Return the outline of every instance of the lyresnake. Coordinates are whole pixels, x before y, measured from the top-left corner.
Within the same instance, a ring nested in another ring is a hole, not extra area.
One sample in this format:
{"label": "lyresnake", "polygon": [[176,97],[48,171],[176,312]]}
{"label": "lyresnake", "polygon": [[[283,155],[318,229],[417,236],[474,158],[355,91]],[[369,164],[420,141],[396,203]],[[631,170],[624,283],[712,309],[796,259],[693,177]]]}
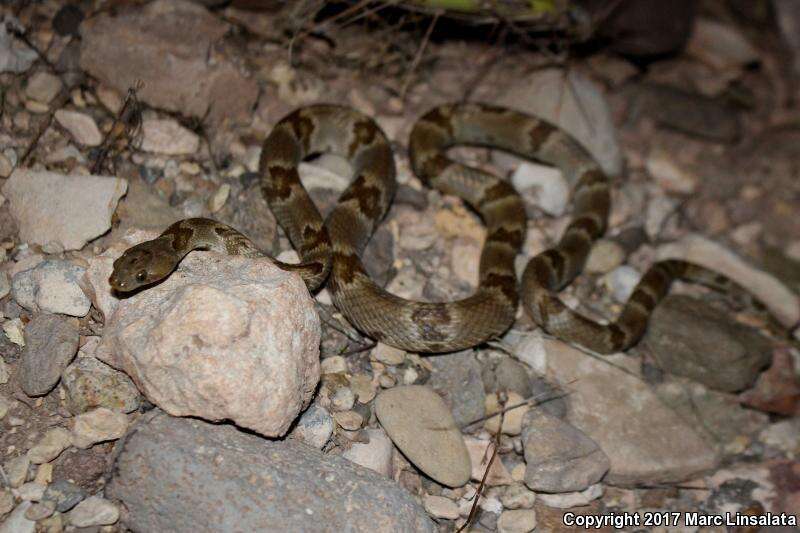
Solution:
{"label": "lyresnake", "polygon": [[[296,266],[275,261],[280,268],[299,272],[311,292],[327,281],[334,304],[353,325],[369,337],[406,350],[417,352],[447,352],[471,347],[503,334],[514,322],[520,292],[524,307],[537,324],[554,336],[601,353],[612,353],[633,346],[644,334],[650,313],[667,292],[673,280],[681,278],[717,286],[731,283],[723,275],[681,260],[656,262],[643,276],[616,321],[602,326],[564,305],[556,294],[581,273],[593,243],[605,233],[610,206],[610,181],[589,153],[562,129],[528,114],[484,104],[469,103],[438,106],[419,119],[410,134],[409,155],[413,170],[424,183],[461,198],[479,214],[488,229],[480,260],[479,285],[471,297],[448,303],[413,302],[390,294],[372,281],[359,259],[378,223],[384,218],[396,191],[395,164],[389,140],[372,119],[348,107],[320,104],[297,109],[278,122],[264,143],[260,161],[261,186],[264,197],[303,261]],[[572,186],[572,219],[557,245],[531,258],[523,274],[519,293],[513,262],[525,238],[526,217],[522,199],[509,183],[482,170],[457,163],[445,154],[454,145],[486,146],[558,166]],[[166,278],[191,249],[209,249],[235,255],[264,256],[247,237],[227,225],[208,219],[194,218],[177,221],[155,239],[131,247],[115,263],[109,284],[119,292],[131,291]],[[300,182],[297,167],[302,160],[315,153],[335,153],[349,160],[354,177],[325,222]]]}

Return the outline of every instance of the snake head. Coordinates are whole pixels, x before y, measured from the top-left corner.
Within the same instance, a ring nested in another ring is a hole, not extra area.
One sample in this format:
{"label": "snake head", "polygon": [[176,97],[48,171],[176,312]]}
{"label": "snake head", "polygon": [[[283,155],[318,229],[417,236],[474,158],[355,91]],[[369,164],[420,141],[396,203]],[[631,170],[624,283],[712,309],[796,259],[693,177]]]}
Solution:
{"label": "snake head", "polygon": [[126,250],[113,264],[113,271],[109,278],[109,282],[112,288],[119,292],[129,292],[154,283],[168,276],[176,266],[178,261],[172,259],[174,252],[170,254],[164,250],[160,250],[160,241],[156,240],[143,242]]}

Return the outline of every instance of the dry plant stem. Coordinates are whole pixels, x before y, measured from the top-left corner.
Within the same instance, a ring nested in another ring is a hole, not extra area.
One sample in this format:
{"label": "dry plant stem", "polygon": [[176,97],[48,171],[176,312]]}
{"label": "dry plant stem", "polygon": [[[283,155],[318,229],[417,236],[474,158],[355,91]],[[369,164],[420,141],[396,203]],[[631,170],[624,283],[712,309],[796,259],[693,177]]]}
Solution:
{"label": "dry plant stem", "polygon": [[494,446],[491,456],[488,461],[484,472],[474,497],[475,498],[466,521],[455,533],[460,533],[472,524],[476,515],[480,498],[493,463],[500,447],[500,437],[505,415],[507,397],[504,395],[500,398],[502,407],[500,414],[500,423],[493,440]]}
{"label": "dry plant stem", "polygon": [[[129,88],[124,102],[122,107],[116,116],[110,130],[106,134],[101,145],[98,155],[91,169],[91,174],[98,174],[110,150],[111,143],[116,141],[120,136],[127,135],[132,136],[132,132],[128,127],[124,128],[122,132],[117,132],[118,127],[122,123],[127,112],[133,107],[133,113],[138,113],[138,109],[134,109],[138,106],[138,100],[136,94],[144,85],[142,81],[137,81],[134,87]],[[133,119],[138,122],[138,118]]]}
{"label": "dry plant stem", "polygon": [[406,73],[400,93],[400,98],[404,101],[406,96],[408,87],[412,77],[418,65],[430,39],[431,34],[442,12],[436,12],[434,15],[427,29],[422,42],[418,48],[408,72]]}

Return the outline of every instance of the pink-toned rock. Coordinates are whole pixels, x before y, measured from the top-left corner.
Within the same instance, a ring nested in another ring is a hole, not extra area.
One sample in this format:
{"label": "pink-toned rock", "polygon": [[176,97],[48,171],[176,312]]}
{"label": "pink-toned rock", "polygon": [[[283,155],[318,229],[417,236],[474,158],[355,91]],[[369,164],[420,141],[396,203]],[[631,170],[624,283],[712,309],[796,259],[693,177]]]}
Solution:
{"label": "pink-toned rock", "polygon": [[211,421],[228,420],[269,437],[283,436],[301,409],[309,404],[319,378],[319,354],[320,326],[313,302],[300,276],[278,269],[269,258],[252,259],[209,252],[191,252],[165,281],[119,301],[106,324],[103,346],[98,350],[97,357],[126,372],[148,399],[172,415],[200,417]]}
{"label": "pink-toned rock", "polygon": [[[258,96],[258,87],[255,81],[244,77],[233,63],[211,50],[228,31],[229,26],[200,5],[186,0],[157,0],[140,9],[130,10],[116,16],[105,13],[85,21],[81,26],[81,67],[123,94],[140,80],[145,83],[137,91],[139,99],[153,106],[195,117],[207,117],[211,123],[218,124],[226,120],[237,121],[248,120]],[[209,62],[209,56],[214,56],[214,64]]]}
{"label": "pink-toned rock", "polygon": [[[464,440],[472,463],[471,479],[479,481],[483,478],[489,461],[493,453],[495,446],[493,441],[469,436],[465,436]],[[488,476],[486,478],[486,483],[488,486],[511,485],[514,481],[510,474],[502,462],[499,453],[493,460]]]}
{"label": "pink-toned rock", "polygon": [[760,375],[754,387],[742,393],[739,398],[744,405],[766,412],[789,416],[800,416],[800,378],[795,371],[790,347],[782,346],[774,351],[772,365]]}

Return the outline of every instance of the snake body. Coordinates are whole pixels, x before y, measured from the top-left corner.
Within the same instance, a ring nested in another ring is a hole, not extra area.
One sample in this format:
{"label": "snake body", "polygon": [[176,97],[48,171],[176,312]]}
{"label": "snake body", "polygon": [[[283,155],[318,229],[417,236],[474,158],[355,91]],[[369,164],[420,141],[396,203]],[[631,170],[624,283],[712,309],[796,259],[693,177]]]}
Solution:
{"label": "snake body", "polygon": [[[727,278],[698,265],[676,260],[656,262],[640,281],[616,321],[602,325],[565,306],[556,294],[581,273],[594,241],[605,233],[610,206],[610,181],[590,154],[567,133],[546,121],[517,111],[481,104],[471,103],[438,106],[419,119],[410,134],[409,153],[412,169],[423,182],[447,194],[459,196],[480,215],[488,230],[480,260],[479,283],[473,295],[458,301],[443,303],[415,302],[392,295],[373,282],[359,259],[378,223],[385,217],[396,190],[395,165],[389,140],[372,119],[348,107],[320,104],[297,109],[278,122],[264,143],[260,163],[262,193],[302,260],[297,266],[275,261],[279,267],[300,273],[311,292],[327,281],[334,305],[354,326],[373,339],[413,352],[449,352],[475,346],[505,332],[514,321],[519,298],[513,261],[525,237],[526,217],[522,198],[507,181],[449,158],[445,150],[456,145],[486,146],[559,167],[572,187],[572,218],[559,243],[530,260],[521,279],[522,305],[537,324],[552,334],[600,353],[613,353],[635,344],[644,333],[650,313],[667,292],[673,280],[681,278],[717,286],[729,284]],[[193,218],[174,223],[157,238],[131,247],[115,263],[109,284],[119,292],[131,291],[165,278],[191,249],[205,249],[254,257],[264,256],[247,237],[227,225],[209,219]],[[334,153],[349,160],[354,177],[325,222],[300,181],[297,169],[302,160],[315,153]]]}

